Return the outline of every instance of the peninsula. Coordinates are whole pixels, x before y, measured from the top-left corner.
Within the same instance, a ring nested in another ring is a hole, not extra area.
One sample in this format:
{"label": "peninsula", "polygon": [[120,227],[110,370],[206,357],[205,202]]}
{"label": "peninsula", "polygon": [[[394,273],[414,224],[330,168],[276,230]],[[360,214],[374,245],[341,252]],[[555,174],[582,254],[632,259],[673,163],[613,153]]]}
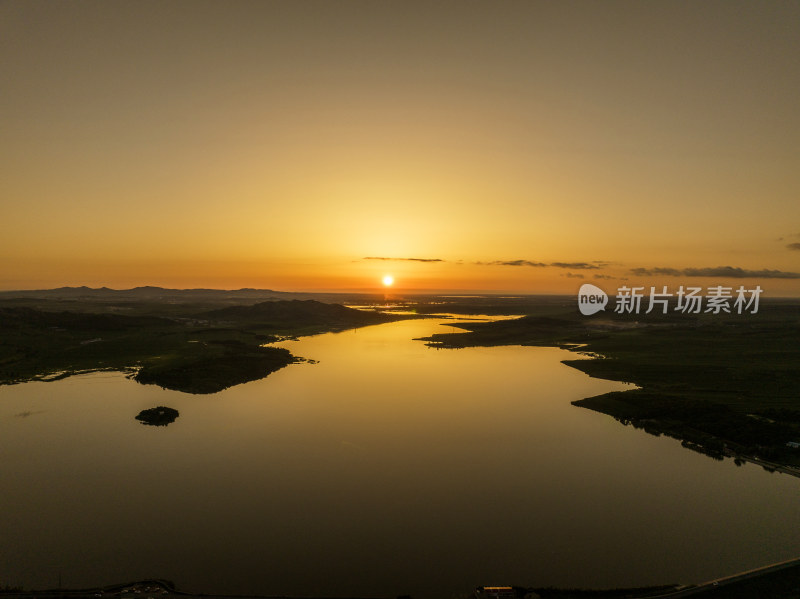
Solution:
{"label": "peninsula", "polygon": [[0,385],[36,380],[55,380],[76,374],[101,370],[124,371],[141,384],[154,384],[168,389],[197,394],[215,393],[231,386],[262,378],[279,369],[301,360],[285,349],[268,345],[285,338],[341,330],[386,322],[409,317],[355,309],[311,299],[274,299],[275,292],[250,290],[223,292],[212,290],[161,290],[151,287],[124,291],[75,288],[36,292],[0,293]]}

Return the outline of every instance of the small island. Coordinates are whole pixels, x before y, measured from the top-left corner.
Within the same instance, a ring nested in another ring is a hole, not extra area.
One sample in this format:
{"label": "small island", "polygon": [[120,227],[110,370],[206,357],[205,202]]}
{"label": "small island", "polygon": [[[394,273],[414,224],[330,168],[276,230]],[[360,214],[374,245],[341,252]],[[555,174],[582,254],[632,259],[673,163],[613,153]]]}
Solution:
{"label": "small island", "polygon": [[166,426],[174,422],[179,415],[179,411],[173,408],[162,406],[158,406],[153,408],[142,410],[135,418],[141,422],[141,424],[153,426]]}

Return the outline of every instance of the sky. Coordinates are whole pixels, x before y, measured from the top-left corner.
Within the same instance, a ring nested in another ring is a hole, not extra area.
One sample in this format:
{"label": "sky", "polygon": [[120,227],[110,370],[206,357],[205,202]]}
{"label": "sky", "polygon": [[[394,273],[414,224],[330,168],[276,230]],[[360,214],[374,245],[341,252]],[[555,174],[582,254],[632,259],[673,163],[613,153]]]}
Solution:
{"label": "sky", "polygon": [[570,294],[586,281],[611,290],[624,285],[762,286],[766,295],[800,295],[800,2],[636,2],[192,1],[1,1],[0,5],[0,289],[37,289],[67,285],[262,288],[290,291],[380,289],[383,275],[393,274],[397,289]]}

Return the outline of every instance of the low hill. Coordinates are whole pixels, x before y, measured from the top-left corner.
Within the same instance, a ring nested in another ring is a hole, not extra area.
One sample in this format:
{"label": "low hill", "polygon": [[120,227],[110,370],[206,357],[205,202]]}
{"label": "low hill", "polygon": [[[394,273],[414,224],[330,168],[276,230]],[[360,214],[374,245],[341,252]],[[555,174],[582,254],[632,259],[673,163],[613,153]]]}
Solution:
{"label": "low hill", "polygon": [[234,290],[204,289],[174,289],[151,286],[142,286],[129,289],[112,289],[107,287],[95,288],[81,286],[79,287],[64,287],[53,289],[0,291],[0,300],[7,299],[36,299],[91,300],[103,301],[124,300],[156,301],[161,300],[193,301],[206,300],[216,301],[236,298],[244,300],[249,299],[262,300],[295,295],[267,289],[253,289],[249,288]]}
{"label": "low hill", "polygon": [[[190,393],[214,393],[234,385],[258,379],[299,360],[285,349],[264,345],[277,341],[280,336],[299,336],[347,329],[397,320],[406,316],[366,312],[312,300],[275,300],[248,306],[230,306],[197,312],[186,306],[177,313],[169,301],[148,302],[145,314],[98,313],[89,311],[41,310],[24,306],[0,307],[0,385],[36,380],[54,380],[78,373],[100,370],[116,370],[132,373],[138,382]],[[79,302],[75,307],[82,310],[103,309],[89,302]]]}
{"label": "low hill", "polygon": [[265,325],[273,325],[279,329],[290,323],[295,326],[314,326],[323,325],[329,327],[345,328],[386,322],[398,319],[397,315],[392,316],[375,312],[369,312],[350,308],[337,304],[329,304],[313,300],[278,300],[262,302],[251,306],[234,306],[201,313],[196,317],[216,321],[224,321]]}

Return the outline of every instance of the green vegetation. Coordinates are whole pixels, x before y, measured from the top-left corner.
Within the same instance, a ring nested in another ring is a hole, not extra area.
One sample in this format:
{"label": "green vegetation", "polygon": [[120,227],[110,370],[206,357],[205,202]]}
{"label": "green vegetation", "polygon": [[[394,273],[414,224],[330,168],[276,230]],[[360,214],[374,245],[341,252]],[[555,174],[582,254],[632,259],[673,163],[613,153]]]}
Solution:
{"label": "green vegetation", "polygon": [[625,424],[632,424],[654,434],[666,434],[683,440],[686,447],[716,456],[739,454],[788,465],[800,465],[800,451],[786,446],[787,442],[800,440],[800,306],[795,302],[765,302],[758,314],[725,315],[624,315],[600,313],[591,317],[581,316],[573,305],[556,310],[552,304],[529,308],[527,317],[487,323],[471,322],[454,324],[467,332],[434,335],[427,339],[431,345],[451,348],[516,344],[562,346],[593,359],[565,360],[566,364],[595,377],[632,383],[640,388],[574,401],[576,405],[610,414]]}
{"label": "green vegetation", "polygon": [[[299,360],[285,349],[263,346],[283,338],[340,330],[395,320],[404,316],[361,311],[311,300],[272,300],[253,304],[251,294],[245,293],[238,305],[228,296],[215,302],[189,294],[185,303],[174,299],[166,302],[151,298],[153,288],[146,288],[148,294],[143,298],[122,297],[121,302],[112,301],[104,292],[97,298],[48,297],[8,298],[0,302],[0,385],[35,380],[54,380],[82,372],[113,370],[128,372],[138,382],[190,393],[214,393],[234,385],[258,379]],[[65,301],[72,309],[64,311]]]}

